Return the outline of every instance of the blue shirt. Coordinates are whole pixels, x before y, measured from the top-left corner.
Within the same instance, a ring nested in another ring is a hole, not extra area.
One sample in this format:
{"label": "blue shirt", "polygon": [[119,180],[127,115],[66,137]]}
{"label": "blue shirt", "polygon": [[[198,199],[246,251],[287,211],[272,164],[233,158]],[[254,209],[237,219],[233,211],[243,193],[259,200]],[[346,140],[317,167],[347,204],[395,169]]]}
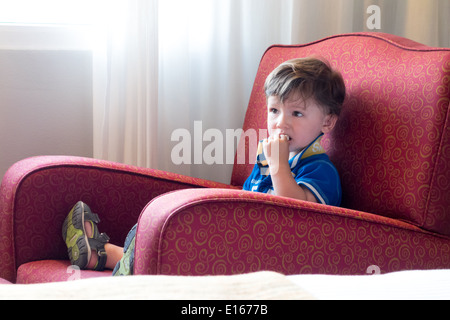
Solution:
{"label": "blue shirt", "polygon": [[[289,162],[291,168],[291,172],[297,184],[305,187],[311,191],[319,203],[335,206],[339,206],[341,203],[342,192],[339,174],[320,144],[323,134],[322,134],[302,151],[290,159]],[[249,191],[273,194],[274,191],[269,169],[262,150],[261,141],[258,150],[257,161],[251,174],[244,184],[243,189]]]}

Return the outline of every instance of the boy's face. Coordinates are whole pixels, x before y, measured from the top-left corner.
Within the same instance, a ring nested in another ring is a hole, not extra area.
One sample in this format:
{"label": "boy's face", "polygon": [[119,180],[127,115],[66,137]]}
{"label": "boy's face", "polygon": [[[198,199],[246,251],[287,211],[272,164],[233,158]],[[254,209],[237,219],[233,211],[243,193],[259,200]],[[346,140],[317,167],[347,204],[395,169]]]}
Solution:
{"label": "boy's face", "polygon": [[282,104],[278,96],[270,96],[267,101],[268,109],[268,130],[269,136],[286,135],[289,137],[289,151],[291,156],[301,151],[322,133],[326,133],[332,130],[337,120],[337,115],[327,115],[321,106],[312,98],[304,101],[299,94],[290,94],[288,98]]}

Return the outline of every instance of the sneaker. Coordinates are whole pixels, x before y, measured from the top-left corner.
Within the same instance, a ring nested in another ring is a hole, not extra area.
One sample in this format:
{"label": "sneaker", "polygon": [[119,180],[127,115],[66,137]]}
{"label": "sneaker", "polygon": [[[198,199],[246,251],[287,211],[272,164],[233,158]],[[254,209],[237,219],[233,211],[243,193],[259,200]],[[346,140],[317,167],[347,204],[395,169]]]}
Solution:
{"label": "sneaker", "polygon": [[[65,220],[62,229],[62,235],[68,249],[68,254],[72,265],[78,266],[81,270],[86,269],[91,258],[92,251],[96,252],[98,256],[98,261],[94,269],[97,271],[103,271],[107,258],[104,245],[109,242],[109,237],[104,233],[99,233],[97,226],[100,220],[97,214],[92,213],[91,208],[80,200],[71,210]],[[88,236],[85,229],[85,222],[91,223],[92,229],[92,235]]]}

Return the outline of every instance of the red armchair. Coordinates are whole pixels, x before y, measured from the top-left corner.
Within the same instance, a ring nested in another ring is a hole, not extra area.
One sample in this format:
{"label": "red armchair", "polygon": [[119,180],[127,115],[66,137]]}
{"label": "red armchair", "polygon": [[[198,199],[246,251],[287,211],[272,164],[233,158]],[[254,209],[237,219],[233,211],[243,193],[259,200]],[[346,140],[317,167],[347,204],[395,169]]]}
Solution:
{"label": "red armchair", "polygon": [[112,243],[122,245],[129,230],[137,221],[142,210],[148,202],[157,196],[170,191],[186,188],[204,188],[231,187],[224,184],[182,176],[167,172],[130,166],[98,160],[74,157],[42,156],[23,160],[13,165],[4,176],[0,189],[0,277],[12,282],[23,283],[47,282],[99,276],[109,276],[111,272],[78,271],[70,268],[66,248],[61,235],[61,227],[67,213],[78,199],[88,203],[92,209],[100,214],[102,231],[109,235]]}
{"label": "red armchair", "polygon": [[[450,268],[450,49],[428,47],[400,37],[378,33],[360,33],[334,36],[304,45],[271,47],[265,52],[259,67],[244,124],[243,130],[266,128],[265,98],[263,88],[265,78],[280,62],[296,57],[315,55],[323,56],[342,73],[349,93],[339,121],[333,132],[323,139],[324,146],[341,175],[344,196],[341,208],[238,190],[252,169],[252,164],[235,164],[230,186],[155,170],[139,168],[103,161],[70,157],[43,157],[28,159],[14,165],[4,177],[0,192],[0,278],[22,283],[64,280],[78,276],[85,277],[111,274],[68,269],[66,249],[60,234],[61,224],[73,204],[79,200],[87,202],[102,218],[101,228],[110,236],[113,243],[122,243],[130,227],[138,220],[135,274],[171,274],[186,275],[231,274],[262,270],[272,270],[287,274],[312,273],[343,274],[364,274],[368,272],[389,272],[407,269]],[[242,142],[248,151],[248,140]]]}

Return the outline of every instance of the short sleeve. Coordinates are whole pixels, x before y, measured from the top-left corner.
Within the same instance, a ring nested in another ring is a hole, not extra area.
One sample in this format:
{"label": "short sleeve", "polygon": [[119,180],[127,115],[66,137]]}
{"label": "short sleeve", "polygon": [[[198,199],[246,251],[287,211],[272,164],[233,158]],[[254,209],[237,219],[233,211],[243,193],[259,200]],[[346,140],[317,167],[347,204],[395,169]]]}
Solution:
{"label": "short sleeve", "polygon": [[303,165],[294,177],[298,185],[306,186],[314,195],[319,203],[335,206],[339,206],[341,204],[342,192],[339,175],[335,167],[330,161],[322,160],[317,160]]}

